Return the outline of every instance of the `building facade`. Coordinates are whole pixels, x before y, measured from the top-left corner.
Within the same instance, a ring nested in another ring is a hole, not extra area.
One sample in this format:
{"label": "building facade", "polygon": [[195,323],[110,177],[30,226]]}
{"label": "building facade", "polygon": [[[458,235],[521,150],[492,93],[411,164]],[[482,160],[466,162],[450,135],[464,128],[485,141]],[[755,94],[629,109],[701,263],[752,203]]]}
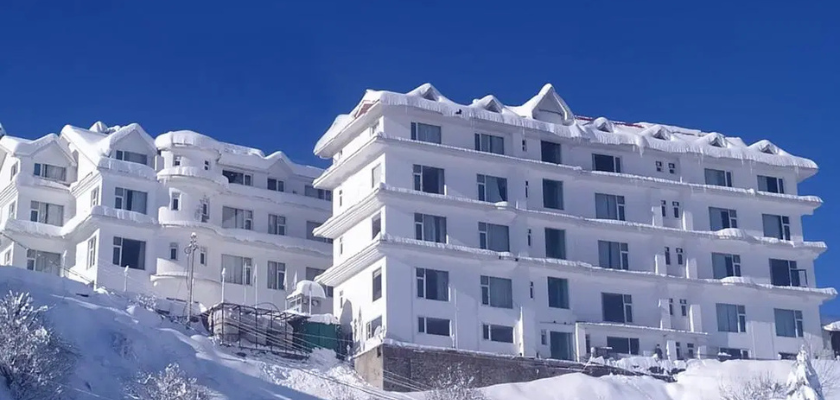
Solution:
{"label": "building facade", "polygon": [[816,288],[813,262],[825,249],[824,243],[804,241],[800,217],[812,214],[822,200],[798,194],[797,184],[818,171],[815,162],[788,154],[767,140],[748,145],[738,138],[669,126],[645,123],[627,124],[575,116],[549,84],[522,106],[506,106],[491,95],[467,105],[456,104],[427,83],[406,94],[369,90],[350,114],[339,116],[315,146],[315,153],[334,162],[315,182],[315,187],[334,192],[333,216],[314,232],[333,240],[333,265],[318,281],[335,288],[334,307],[343,325],[352,330],[361,348],[383,339],[420,345],[534,357],[585,360],[593,350],[622,354],[650,354],[658,344],[666,358],[677,359],[718,355],[771,359],[796,353],[803,341],[821,347],[819,305],[837,295],[833,289]]}
{"label": "building facade", "polygon": [[59,133],[32,140],[5,136],[0,139],[0,180],[6,182],[0,196],[2,215],[0,254],[3,265],[13,265],[60,275],[114,289],[184,300],[188,297],[187,277],[191,260],[188,250],[191,233],[196,232],[195,251],[191,254],[195,273],[194,300],[208,307],[224,300],[248,305],[269,303],[284,310],[287,288],[321,273],[331,264],[331,247],[327,240],[313,236],[312,230],[330,216],[330,192],[313,188],[312,181],[322,170],[295,164],[279,152],[266,156],[259,150],[220,142],[192,131],[169,132],[152,139],[138,124],[111,128],[99,122],[89,129],[67,126]]}

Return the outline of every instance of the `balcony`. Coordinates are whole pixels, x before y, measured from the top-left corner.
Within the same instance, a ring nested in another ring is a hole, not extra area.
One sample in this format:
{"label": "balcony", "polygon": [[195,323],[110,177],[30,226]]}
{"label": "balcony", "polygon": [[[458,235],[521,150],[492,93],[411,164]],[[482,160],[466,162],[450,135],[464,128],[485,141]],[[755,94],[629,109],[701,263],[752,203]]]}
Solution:
{"label": "balcony", "polygon": [[220,174],[215,172],[206,170],[202,167],[179,166],[163,168],[161,171],[157,172],[157,180],[166,181],[175,178],[192,178],[205,180],[214,184],[226,187],[229,185],[227,179]]}

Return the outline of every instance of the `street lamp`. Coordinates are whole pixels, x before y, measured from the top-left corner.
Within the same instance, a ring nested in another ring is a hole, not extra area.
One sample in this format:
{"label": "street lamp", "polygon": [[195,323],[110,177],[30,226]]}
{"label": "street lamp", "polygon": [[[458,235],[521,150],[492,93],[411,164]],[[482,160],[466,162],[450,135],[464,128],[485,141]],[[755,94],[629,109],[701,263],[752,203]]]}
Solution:
{"label": "street lamp", "polygon": [[190,236],[190,243],[184,250],[189,257],[188,261],[189,265],[188,282],[188,293],[187,316],[187,326],[190,326],[192,314],[193,297],[194,275],[194,253],[198,248],[196,232],[192,232]]}

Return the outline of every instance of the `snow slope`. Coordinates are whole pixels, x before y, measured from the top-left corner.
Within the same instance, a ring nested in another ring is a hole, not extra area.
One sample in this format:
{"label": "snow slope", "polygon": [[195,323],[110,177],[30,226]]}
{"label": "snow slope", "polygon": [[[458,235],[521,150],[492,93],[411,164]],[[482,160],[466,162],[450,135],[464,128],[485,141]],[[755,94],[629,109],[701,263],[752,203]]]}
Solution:
{"label": "snow slope", "polygon": [[[77,368],[65,387],[77,399],[122,400],[125,385],[140,372],[158,372],[171,362],[178,362],[184,371],[218,394],[219,399],[354,400],[383,399],[424,399],[423,393],[401,394],[375,390],[360,381],[348,365],[340,362],[329,351],[316,351],[307,362],[293,361],[269,355],[247,354],[243,356],[232,349],[217,346],[201,332],[187,332],[184,328],[138,305],[131,296],[92,289],[78,282],[17,268],[3,267],[0,271],[0,295],[12,290],[30,292],[36,305],[48,305],[47,321],[77,355]],[[497,385],[483,389],[491,400],[559,400],[588,399],[657,400],[718,400],[722,384],[737,387],[751,377],[764,374],[784,383],[791,369],[792,361],[732,361],[726,362],[691,360],[688,369],[677,377],[677,383],[666,383],[652,378],[609,376],[596,379],[579,373],[525,383]],[[813,363],[818,375],[831,377],[828,382],[840,382],[840,362],[818,360]],[[840,387],[835,384],[824,385],[827,400],[840,400]],[[10,400],[4,390],[0,384],[0,400]],[[635,359],[632,363],[642,365],[647,360]]]}

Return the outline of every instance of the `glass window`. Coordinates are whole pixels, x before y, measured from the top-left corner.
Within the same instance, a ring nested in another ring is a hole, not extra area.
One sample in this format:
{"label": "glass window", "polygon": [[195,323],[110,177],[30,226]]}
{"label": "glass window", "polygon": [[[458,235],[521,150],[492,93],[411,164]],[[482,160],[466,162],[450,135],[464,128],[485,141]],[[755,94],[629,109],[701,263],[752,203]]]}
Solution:
{"label": "glass window", "polygon": [[603,318],[605,322],[632,323],[633,321],[632,306],[632,296],[624,294],[602,293],[602,304]]}
{"label": "glass window", "polygon": [[549,228],[545,228],[545,236],[546,258],[561,259],[566,259],[565,230]]}
{"label": "glass window", "polygon": [[381,268],[377,268],[373,273],[372,278],[372,300],[375,301],[382,297],[382,272]]}
{"label": "glass window", "polygon": [[607,241],[598,241],[599,253],[599,266],[603,268],[629,270],[629,245],[626,243]]}
{"label": "glass window", "polygon": [[450,321],[447,319],[424,317],[418,317],[418,332],[433,335],[446,336],[450,336]]}
{"label": "glass window", "polygon": [[712,253],[713,279],[722,279],[728,277],[737,276],[735,277],[741,276],[741,263],[740,256],[734,254]]}
{"label": "glass window", "polygon": [[374,188],[378,186],[381,182],[381,174],[382,168],[381,164],[378,164],[372,168],[371,171],[371,187]]}
{"label": "glass window", "polygon": [[559,278],[549,277],[547,279],[549,307],[554,308],[569,309],[569,297],[568,280]]}
{"label": "glass window", "polygon": [[801,311],[796,310],[774,309],[776,335],[782,337],[804,337],[803,320],[803,316]]}
{"label": "glass window", "polygon": [[716,305],[718,329],[721,332],[731,332],[740,333],[746,332],[746,321],[745,306],[741,305],[725,304],[717,303]]}
{"label": "glass window", "polygon": [[500,252],[506,252],[510,251],[509,242],[509,230],[507,226],[487,223],[479,222],[479,240],[480,248]]}
{"label": "glass window", "polygon": [[314,230],[319,227],[323,223],[311,221],[307,221],[306,225],[307,235],[308,240],[318,241],[326,243],[332,243],[332,239],[320,237],[314,235]]}
{"label": "glass window", "polygon": [[97,237],[93,236],[95,237],[90,238],[87,243],[88,247],[87,262],[87,269],[92,268],[96,264],[97,258],[96,245],[97,247]]}
{"label": "glass window", "polygon": [[763,226],[763,232],[765,237],[770,237],[785,240],[791,240],[790,219],[786,216],[762,214]]}
{"label": "glass window", "polygon": [[332,201],[332,192],[329,190],[321,189],[317,189],[310,185],[305,185],[304,195],[308,197],[315,198],[328,201]]}
{"label": "glass window", "polygon": [[30,221],[58,226],[63,226],[64,211],[64,206],[48,203],[35,201],[31,201]]}
{"label": "glass window", "polygon": [[446,243],[447,236],[446,227],[446,217],[416,213],[414,214],[415,228],[415,239],[425,241],[440,243]]}
{"label": "glass window", "polygon": [[284,181],[278,179],[272,178],[268,178],[267,181],[267,189],[273,191],[284,192],[285,189],[285,185]]}
{"label": "glass window", "polygon": [[508,197],[507,192],[507,179],[493,176],[479,174],[477,177],[478,200],[494,203],[507,201]]}
{"label": "glass window", "polygon": [[127,267],[134,269],[145,270],[146,246],[146,242],[118,237],[114,237],[113,244],[113,256],[112,263],[120,267]]}
{"label": "glass window", "polygon": [[39,163],[34,163],[34,175],[41,177],[45,179],[54,180],[63,182],[66,181],[66,168],[53,165],[49,164]]}
{"label": "glass window", "polygon": [[710,227],[712,231],[717,231],[723,229],[734,228],[738,228],[737,219],[737,214],[736,210],[718,208],[716,207],[709,207],[710,223]]}
{"label": "glass window", "polygon": [[62,265],[61,254],[35,250],[31,249],[27,249],[26,253],[27,259],[27,269],[33,271],[44,272],[55,275],[62,276]]}
{"label": "glass window", "polygon": [[368,339],[373,338],[379,328],[381,328],[382,324],[382,318],[381,316],[372,320],[366,324],[367,337]]}
{"label": "glass window", "polygon": [[268,233],[275,235],[286,235],[286,219],[284,216],[269,214],[268,223]]}
{"label": "glass window", "polygon": [[267,261],[267,285],[268,289],[281,290],[285,290],[285,278],[286,268],[285,263],[278,262],[272,261]]}
{"label": "glass window", "polygon": [[442,138],[441,127],[422,123],[412,122],[411,125],[411,139],[419,141],[432,143],[441,144]]}
{"label": "glass window", "polygon": [[422,192],[440,194],[444,194],[444,169],[419,165],[413,165],[414,189]]}
{"label": "glass window", "polygon": [[544,208],[561,210],[564,208],[563,195],[563,183],[559,181],[543,179],[543,204]]}
{"label": "glass window", "polygon": [[704,170],[705,174],[705,184],[719,186],[732,187],[732,176],[731,172],[722,170],[712,169],[707,168]]}
{"label": "glass window", "polygon": [[497,325],[483,324],[482,330],[483,332],[483,339],[496,342],[509,343],[513,343],[513,327],[507,326]]}
{"label": "glass window", "polygon": [[597,219],[625,220],[625,201],[624,196],[596,193],[595,195],[596,217]]}
{"label": "glass window", "polygon": [[592,156],[593,170],[596,171],[622,173],[621,164],[621,159],[618,157],[608,155],[598,154],[593,154]]}
{"label": "glass window", "polygon": [[371,223],[372,238],[376,238],[381,232],[381,213],[378,213],[372,218]]}
{"label": "glass window", "polygon": [[170,206],[172,210],[179,210],[180,208],[180,193],[178,192],[172,192],[171,197],[171,202]]}
{"label": "glass window", "polygon": [[127,210],[145,214],[147,213],[147,193],[144,192],[117,187],[115,190],[115,208]]}
{"label": "glass window", "polygon": [[148,165],[148,156],[144,154],[129,151],[117,150],[116,153],[116,159],[145,165]]}
{"label": "glass window", "polygon": [[253,230],[253,211],[224,206],[223,209],[223,216],[222,227],[230,229],[240,229]]}
{"label": "glass window", "polygon": [[608,336],[607,339],[607,346],[611,348],[613,352],[620,354],[635,355],[639,355],[639,339],[635,338],[612,337]]}
{"label": "glass window", "polygon": [[541,141],[541,161],[546,162],[557,164],[562,164],[562,159],[561,144],[547,141]]}
{"label": "glass window", "polygon": [[229,183],[250,186],[254,183],[252,181],[253,178],[251,174],[247,174],[242,172],[230,170],[223,170],[222,173],[228,180]]}
{"label": "glass window", "polygon": [[782,194],[785,193],[784,186],[784,182],[782,178],[771,177],[769,176],[758,175],[758,190],[763,192],[778,193]]}
{"label": "glass window", "polygon": [[797,287],[806,286],[807,278],[803,269],[798,269],[796,261],[777,259],[770,259],[769,261],[771,272],[771,284],[775,286],[788,286]]}
{"label": "glass window", "polygon": [[482,275],[480,278],[482,298],[482,304],[493,307],[513,309],[512,281],[510,279],[485,276]]}
{"label": "glass window", "polygon": [[429,300],[448,301],[449,297],[448,282],[448,272],[423,268],[416,268],[417,294],[418,298],[424,298]]}
{"label": "glass window", "polygon": [[475,139],[475,150],[483,152],[487,152],[497,154],[505,154],[504,147],[504,138],[500,136],[485,134],[481,134],[477,133],[474,135]]}
{"label": "glass window", "polygon": [[237,256],[222,254],[222,267],[225,274],[225,283],[228,283],[244,285],[252,285],[252,280],[253,260],[248,257]]}

